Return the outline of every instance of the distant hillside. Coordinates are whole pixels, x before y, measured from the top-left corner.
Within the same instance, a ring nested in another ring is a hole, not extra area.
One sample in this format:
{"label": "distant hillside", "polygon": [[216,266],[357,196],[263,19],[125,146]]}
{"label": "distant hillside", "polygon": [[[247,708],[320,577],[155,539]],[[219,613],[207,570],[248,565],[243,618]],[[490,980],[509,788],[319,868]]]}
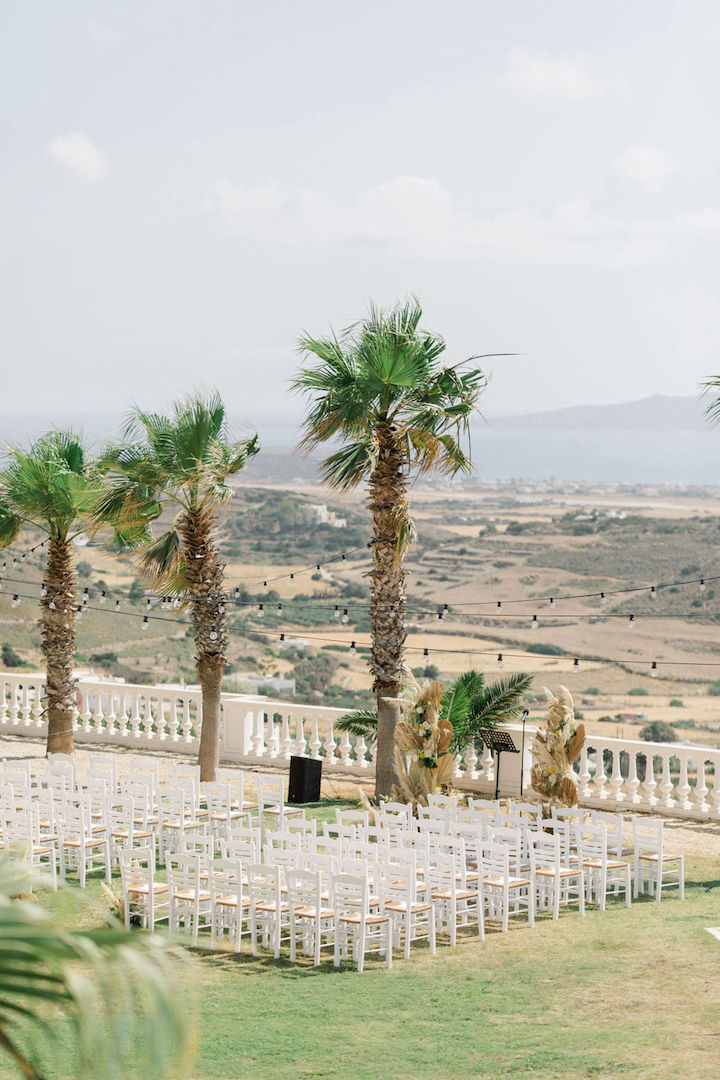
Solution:
{"label": "distant hillside", "polygon": [[661,395],[654,395],[640,400],[613,405],[592,405],[571,407],[518,416],[489,419],[489,427],[498,430],[593,431],[696,431],[707,430],[708,426],[703,417],[704,405],[697,397],[676,397]]}

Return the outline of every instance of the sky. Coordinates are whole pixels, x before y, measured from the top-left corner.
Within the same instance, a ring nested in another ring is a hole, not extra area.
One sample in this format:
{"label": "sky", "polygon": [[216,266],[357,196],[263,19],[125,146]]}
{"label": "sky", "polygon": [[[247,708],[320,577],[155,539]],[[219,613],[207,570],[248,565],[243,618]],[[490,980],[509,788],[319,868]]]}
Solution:
{"label": "sky", "polygon": [[505,0],[383,0],[265,0],[110,0],[0,0],[0,180],[0,339],[4,388],[0,411],[39,412],[60,422],[66,414],[124,412],[133,402],[156,409],[194,386],[217,386],[237,420],[251,426],[294,420],[302,406],[289,392],[299,333],[341,329],[362,316],[370,299],[385,305],[411,292],[421,298],[425,325],[444,335],[452,363],[475,353],[510,352],[518,355],[484,362],[492,376],[482,407],[489,414],[535,411],[577,404],[627,401],[651,394],[693,395],[701,378],[720,370],[720,141],[718,137],[720,6],[713,0]]}

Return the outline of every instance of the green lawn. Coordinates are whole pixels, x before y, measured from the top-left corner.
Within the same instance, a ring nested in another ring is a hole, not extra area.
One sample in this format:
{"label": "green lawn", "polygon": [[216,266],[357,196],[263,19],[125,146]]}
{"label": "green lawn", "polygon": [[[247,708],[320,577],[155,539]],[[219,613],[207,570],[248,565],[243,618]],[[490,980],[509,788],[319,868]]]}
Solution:
{"label": "green lawn", "polygon": [[[391,973],[373,958],[360,976],[350,964],[335,972],[330,961],[319,969],[269,958],[195,951],[193,981],[202,1035],[192,1076],[198,1078],[377,1080],[468,1080],[631,1077],[640,1080],[715,1080],[720,1070],[720,944],[704,928],[720,925],[720,859],[689,859],[687,900],[639,901],[629,910],[611,900],[605,914],[590,908],[585,918],[565,911],[558,922],[542,916],[533,931],[520,921],[504,936],[490,928],[484,945],[473,935],[462,935],[455,950],[442,942],[434,959],[425,948],[415,948],[408,963],[396,957]],[[99,922],[101,885],[95,881],[85,892],[71,886],[56,895],[43,893],[39,900],[69,926]],[[47,1078],[73,1076],[58,1062]],[[0,1077],[16,1075],[7,1068]]]}

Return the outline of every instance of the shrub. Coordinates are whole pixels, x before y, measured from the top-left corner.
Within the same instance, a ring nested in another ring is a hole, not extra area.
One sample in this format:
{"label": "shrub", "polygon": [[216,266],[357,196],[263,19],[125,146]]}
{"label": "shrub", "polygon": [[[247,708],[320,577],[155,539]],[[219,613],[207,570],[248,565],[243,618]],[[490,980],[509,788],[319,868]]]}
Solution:
{"label": "shrub", "polygon": [[88,578],[92,575],[93,569],[91,563],[86,560],[80,560],[77,564],[77,572],[80,577]]}
{"label": "shrub", "polygon": [[643,740],[647,741],[668,743],[677,741],[677,736],[673,727],[665,721],[652,721],[640,730],[640,735]]}
{"label": "shrub", "polygon": [[684,702],[680,699],[674,698],[669,701],[669,707],[684,708]]}
{"label": "shrub", "polygon": [[633,688],[628,691],[628,696],[649,696],[649,691],[644,688]]}
{"label": "shrub", "polygon": [[27,666],[10,643],[4,642],[1,647],[0,656],[5,667],[23,667]]}
{"label": "shrub", "polygon": [[708,688],[708,694],[711,696],[720,696],[720,679],[711,684]]}
{"label": "shrub", "polygon": [[525,646],[527,652],[541,655],[552,656],[564,656],[566,651],[562,648],[553,644],[549,644],[536,642],[531,642]]}
{"label": "shrub", "polygon": [[601,690],[596,687],[590,687],[582,691],[586,694],[597,695],[601,694]]}

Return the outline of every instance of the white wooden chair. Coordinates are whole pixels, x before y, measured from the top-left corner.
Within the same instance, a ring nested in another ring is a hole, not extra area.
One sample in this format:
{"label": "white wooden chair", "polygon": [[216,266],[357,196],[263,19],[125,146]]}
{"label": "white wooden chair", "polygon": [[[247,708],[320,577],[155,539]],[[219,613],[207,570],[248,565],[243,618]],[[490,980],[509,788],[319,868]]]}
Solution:
{"label": "white wooden chair", "polygon": [[554,920],[559,917],[560,905],[577,902],[580,915],[585,915],[585,888],[584,871],[579,864],[570,865],[563,860],[563,846],[561,837],[546,833],[531,832],[529,838],[529,846],[531,879],[535,881],[536,891],[536,906],[551,909]]}
{"label": "white wooden chair", "polygon": [[202,878],[202,864],[199,856],[182,853],[167,852],[165,858],[170,897],[169,909],[171,933],[178,933],[181,929],[192,937],[193,944],[197,944],[200,925],[209,926],[211,921],[211,893],[207,881]]}
{"label": "white wooden chair", "polygon": [[120,848],[118,852],[122,884],[124,917],[125,925],[129,929],[133,920],[138,919],[143,927],[153,932],[157,922],[169,920],[169,883],[157,881],[155,877],[156,871],[155,848],[149,845],[144,847]]}
{"label": "white wooden chair", "polygon": [[282,895],[280,885],[280,867],[263,864],[250,864],[245,867],[248,881],[247,887],[249,903],[248,918],[250,927],[252,953],[257,956],[258,946],[258,935],[261,935],[263,947],[272,949],[275,959],[279,958],[283,929],[289,936],[289,905]]}
{"label": "white wooden chair", "polygon": [[601,910],[605,910],[607,894],[611,890],[618,896],[624,889],[626,906],[631,907],[631,871],[629,863],[610,856],[608,850],[607,830],[605,826],[586,823],[575,825],[575,833],[578,862],[581,868],[586,871],[586,897],[588,901],[597,900]]}
{"label": "white wooden chair", "polygon": [[660,819],[632,816],[634,860],[634,896],[638,896],[647,889],[657,902],[661,901],[663,889],[677,888],[680,901],[684,899],[684,856],[670,854],[664,850],[664,822]]}
{"label": "white wooden chair", "polygon": [[426,870],[427,885],[430,891],[429,897],[436,907],[438,916],[438,930],[447,932],[452,947],[456,944],[458,925],[466,926],[474,923],[477,927],[479,939],[484,941],[485,927],[482,883],[477,887],[471,887],[458,883],[456,861],[451,855],[437,853],[432,855]]}
{"label": "white wooden chair", "polygon": [[289,905],[290,947],[290,962],[296,962],[298,937],[302,939],[303,949],[307,956],[312,956],[314,966],[319,966],[322,948],[334,948],[335,928],[335,913],[330,899],[323,895],[322,873],[318,870],[297,869],[288,871],[286,899]]}
{"label": "white wooden chair", "polygon": [[337,968],[342,958],[347,960],[350,947],[359,972],[363,972],[365,955],[371,952],[378,952],[385,957],[386,967],[392,968],[392,943],[390,918],[381,910],[373,913],[370,908],[368,880],[366,876],[352,875],[340,873],[333,878],[333,901],[335,925],[335,940],[334,963]]}
{"label": "white wooden chair", "polygon": [[88,809],[82,802],[77,803],[68,800],[56,815],[61,883],[65,882],[68,868],[73,867],[77,870],[80,886],[85,888],[87,875],[98,869],[105,869],[105,881],[109,884],[111,880],[109,838],[106,829],[102,836],[94,832]]}
{"label": "white wooden chair", "polygon": [[510,914],[526,912],[529,926],[535,926],[535,886],[531,872],[519,874],[514,871],[511,865],[511,849],[507,844],[485,841],[480,846],[480,865],[485,902],[489,919],[500,922],[502,933],[508,932]]}
{"label": "white wooden chair", "polygon": [[374,878],[375,887],[380,897],[382,907],[391,920],[394,947],[403,948],[404,958],[409,959],[411,942],[420,938],[427,938],[431,955],[436,953],[436,915],[434,903],[418,897],[418,880],[414,865],[411,872],[407,872],[408,868],[402,863],[379,863]]}
{"label": "white wooden chair", "polygon": [[213,861],[209,882],[211,894],[211,940],[213,946],[224,939],[226,933],[236,953],[240,951],[243,934],[249,934],[249,929],[244,930],[250,906],[250,901],[243,891],[243,874],[240,859],[222,859]]}

